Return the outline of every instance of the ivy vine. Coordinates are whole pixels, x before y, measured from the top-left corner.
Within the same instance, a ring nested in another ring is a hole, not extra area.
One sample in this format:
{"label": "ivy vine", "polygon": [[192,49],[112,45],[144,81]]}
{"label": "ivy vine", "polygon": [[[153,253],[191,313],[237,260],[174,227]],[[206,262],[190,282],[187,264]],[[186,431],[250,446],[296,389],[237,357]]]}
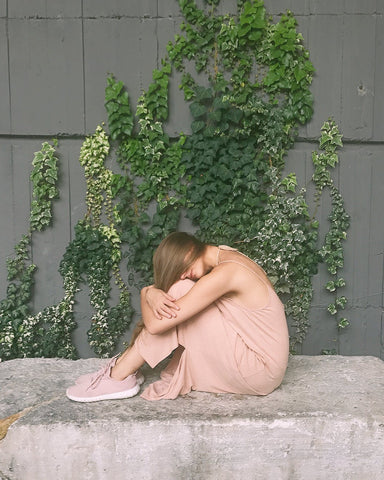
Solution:
{"label": "ivy vine", "polygon": [[[347,300],[337,293],[346,283],[339,274],[343,264],[342,246],[349,223],[340,193],[332,181],[330,171],[338,161],[336,149],[341,146],[341,137],[332,119],[325,123],[321,131],[320,148],[325,151],[313,154],[315,201],[319,203],[324,190],[329,190],[332,200],[329,232],[319,247],[318,220],[309,211],[305,190],[299,188],[295,174],[283,175],[285,155],[295,142],[298,125],[306,123],[312,116],[313,102],[310,87],[314,70],[292,12],[286,12],[275,24],[267,14],[262,0],[237,1],[237,15],[216,15],[217,0],[206,0],[202,9],[192,0],[179,0],[183,20],[180,33],[167,45],[167,55],[153,72],[152,82],[139,99],[135,113],[131,111],[129,95],[121,81],[108,76],[105,97],[109,136],[101,125],[85,140],[80,153],[80,162],[85,171],[87,213],[75,228],[75,237],[68,247],[60,264],[65,293],[60,303],[34,315],[23,305],[23,316],[28,319],[23,338],[14,334],[21,326],[8,316],[2,317],[7,345],[12,345],[4,356],[8,358],[22,354],[75,357],[77,353],[70,336],[75,326],[73,310],[77,292],[86,281],[90,288],[90,301],[93,311],[88,337],[90,344],[99,356],[111,355],[123,332],[129,327],[133,313],[130,301],[131,289],[152,281],[152,253],[163,237],[177,229],[182,215],[186,215],[195,227],[197,236],[206,241],[236,246],[264,267],[285,304],[290,319],[292,352],[304,339],[308,326],[312,292],[312,279],[320,261],[325,261],[331,278],[325,287],[336,295],[328,311],[337,317]],[[169,114],[169,84],[178,78],[192,117],[191,134],[169,138],[164,129]],[[36,174],[39,196],[33,209],[33,228],[43,227],[51,220],[46,207],[55,196],[54,184],[57,179],[48,164],[44,179]],[[114,278],[121,296],[117,305],[110,307],[111,282]],[[345,328],[349,322],[344,318],[338,318],[338,328]],[[2,303],[0,311],[11,312],[12,304]],[[105,167],[107,160],[117,162],[114,169]],[[28,259],[21,246],[20,262]],[[23,344],[23,350],[14,349],[14,344]],[[26,285],[32,280],[24,279],[21,284]]]}
{"label": "ivy vine", "polygon": [[[41,323],[51,325],[51,337],[55,341],[46,342],[40,352],[40,356],[52,356],[56,355],[72,358],[76,357],[77,353],[72,341],[71,334],[76,325],[73,312],[76,295],[83,282],[87,281],[90,291],[90,304],[94,311],[88,333],[89,344],[98,355],[107,356],[112,352],[121,336],[130,323],[133,312],[130,302],[130,295],[120,274],[119,266],[121,259],[121,238],[114,224],[118,221],[113,203],[113,187],[116,182],[113,172],[104,165],[110,150],[109,139],[102,127],[98,126],[94,134],[86,138],[81,148],[79,161],[84,168],[87,187],[86,196],[87,211],[84,219],[75,226],[75,238],[68,246],[60,265],[59,271],[63,278],[65,294],[58,305],[48,307],[31,319],[31,323]],[[119,303],[111,308],[109,304],[112,277],[120,291]],[[104,214],[106,221],[101,221]]]}
{"label": "ivy vine", "polygon": [[[190,180],[187,195],[190,208],[187,214],[198,227],[198,235],[206,241],[236,245],[245,253],[262,264],[270,276],[278,293],[286,297],[286,308],[292,323],[291,344],[293,348],[304,339],[308,324],[308,315],[312,294],[311,277],[316,272],[319,256],[316,248],[317,230],[310,220],[303,192],[296,193],[296,181],[293,175],[282,178],[285,154],[294,143],[298,124],[307,122],[312,114],[312,98],[309,88],[312,80],[313,68],[301,37],[296,31],[296,22],[290,11],[274,24],[266,14],[262,1],[240,2],[238,20],[230,16],[213,17],[198,9],[193,1],[181,1],[181,8],[188,23],[181,25],[186,34],[176,36],[175,42],[168,45],[168,53],[175,66],[183,75],[182,85],[186,99],[191,100],[192,134],[185,143],[183,158]],[[210,85],[202,88],[185,68],[185,58],[195,61],[197,72],[206,70]]]}
{"label": "ivy vine", "polygon": [[8,285],[5,299],[0,302],[0,360],[6,360],[12,358],[26,356],[38,356],[40,352],[40,346],[46,337],[45,329],[40,325],[31,325],[30,317],[32,313],[31,302],[33,292],[34,276],[37,267],[31,260],[31,243],[34,232],[44,230],[52,223],[52,216],[53,200],[57,198],[59,194],[57,186],[58,178],[58,159],[56,153],[57,141],[53,140],[53,146],[47,142],[43,143],[40,151],[35,153],[32,163],[33,168],[30,177],[32,184],[32,199],[30,215],[30,227],[28,233],[23,236],[14,249],[15,255],[7,259],[7,275]]}
{"label": "ivy vine", "polygon": [[342,137],[333,119],[329,119],[322,127],[321,135],[319,143],[323,153],[313,152],[312,158],[315,168],[313,176],[313,180],[316,186],[316,198],[318,199],[325,188],[328,188],[332,201],[332,209],[329,216],[330,228],[325,236],[324,243],[320,249],[320,254],[327,267],[328,272],[332,278],[325,286],[327,290],[335,295],[334,302],[330,303],[327,309],[329,313],[337,318],[337,324],[339,329],[344,329],[349,325],[349,321],[344,317],[338,318],[340,311],[344,310],[347,303],[347,298],[343,295],[339,295],[339,289],[341,289],[346,285],[346,281],[339,273],[344,265],[343,244],[347,236],[347,231],[350,224],[350,218],[345,209],[343,199],[330,174],[330,169],[335,168],[339,161],[337,153],[337,149],[342,147]]}

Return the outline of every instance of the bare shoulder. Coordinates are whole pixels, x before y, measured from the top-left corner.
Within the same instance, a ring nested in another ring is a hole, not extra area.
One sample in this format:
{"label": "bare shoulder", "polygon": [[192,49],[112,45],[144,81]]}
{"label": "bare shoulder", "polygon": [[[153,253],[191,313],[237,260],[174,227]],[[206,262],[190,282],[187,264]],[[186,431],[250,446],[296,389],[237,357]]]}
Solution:
{"label": "bare shoulder", "polygon": [[218,266],[226,265],[231,266],[234,271],[241,271],[248,270],[259,275],[267,277],[264,271],[255,261],[243,254],[237,250],[233,249],[229,249],[227,250],[221,250],[220,262]]}
{"label": "bare shoulder", "polygon": [[201,282],[207,283],[220,284],[228,285],[229,279],[233,276],[237,269],[237,266],[231,262],[226,263],[222,263],[216,266],[207,274],[198,280],[197,285]]}
{"label": "bare shoulder", "polygon": [[244,264],[232,261],[226,261],[219,264],[206,276],[206,280],[217,284],[221,284],[225,286],[226,292],[228,294],[236,294],[246,289],[252,284],[254,289],[259,283],[262,284],[262,283],[251,268],[247,268]]}
{"label": "bare shoulder", "polygon": [[259,308],[265,305],[268,300],[268,286],[273,287],[263,269],[256,263],[239,252],[235,251],[226,251],[222,258],[221,263],[214,269],[220,269],[223,276],[228,280],[228,286],[231,290],[230,297],[247,307],[252,308]]}

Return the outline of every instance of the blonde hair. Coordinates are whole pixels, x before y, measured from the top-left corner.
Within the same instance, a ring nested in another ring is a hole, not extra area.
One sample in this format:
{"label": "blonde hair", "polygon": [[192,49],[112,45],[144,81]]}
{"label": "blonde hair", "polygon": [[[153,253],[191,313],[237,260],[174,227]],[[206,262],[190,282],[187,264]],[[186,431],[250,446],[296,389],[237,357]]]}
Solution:
{"label": "blonde hair", "polygon": [[206,248],[206,244],[202,242],[192,235],[185,232],[173,232],[164,239],[156,250],[153,257],[154,279],[155,286],[167,292],[173,284],[180,279],[181,275],[203,254]]}
{"label": "blonde hair", "polygon": [[[154,281],[155,287],[167,292],[173,284],[177,282],[181,276],[204,252],[206,248],[206,244],[189,234],[184,232],[174,232],[165,237],[156,250],[153,257]],[[131,348],[144,326],[143,320],[139,320],[132,334],[129,346]]]}

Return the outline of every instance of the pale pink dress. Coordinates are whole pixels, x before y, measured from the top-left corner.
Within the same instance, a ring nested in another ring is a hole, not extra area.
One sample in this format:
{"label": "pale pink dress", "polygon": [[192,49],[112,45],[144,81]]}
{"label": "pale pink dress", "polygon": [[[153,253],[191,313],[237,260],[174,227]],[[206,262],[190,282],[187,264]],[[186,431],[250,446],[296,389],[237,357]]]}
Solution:
{"label": "pale pink dress", "polygon": [[[147,387],[140,396],[148,400],[173,399],[194,390],[209,392],[267,395],[280,385],[287,366],[289,350],[289,339],[284,307],[271,286],[256,272],[240,261],[224,260],[236,263],[253,272],[268,286],[269,298],[267,304],[263,307],[255,310],[247,308],[226,297],[222,297],[196,316],[163,334],[151,336],[145,328],[136,340],[134,347],[152,368],[174,351],[172,358],[158,380]],[[169,291],[175,298],[179,298],[187,293],[195,283],[188,279],[177,282]],[[234,250],[229,247],[220,246],[220,250]]]}

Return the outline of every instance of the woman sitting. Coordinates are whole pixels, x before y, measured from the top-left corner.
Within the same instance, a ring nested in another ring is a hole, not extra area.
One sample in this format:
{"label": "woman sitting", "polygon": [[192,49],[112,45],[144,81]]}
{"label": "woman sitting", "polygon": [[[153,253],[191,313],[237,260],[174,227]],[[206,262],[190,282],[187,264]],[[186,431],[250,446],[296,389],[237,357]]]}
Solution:
{"label": "woman sitting", "polygon": [[289,340],[284,308],[262,268],[232,247],[207,245],[188,233],[176,232],[167,236],[161,243],[154,254],[153,263],[155,284],[141,289],[141,309],[143,325],[137,329],[130,347],[120,356],[113,357],[103,369],[98,372],[80,377],[75,384],[66,391],[69,399],[80,402],[92,402],[101,400],[127,398],[137,394],[144,379],[138,370],[146,361],[152,369],[161,361],[173,354],[160,379],[144,389],[141,396],[148,400],[173,399],[194,390],[209,392],[266,395],[278,387],[282,381],[287,366],[289,350]]}

